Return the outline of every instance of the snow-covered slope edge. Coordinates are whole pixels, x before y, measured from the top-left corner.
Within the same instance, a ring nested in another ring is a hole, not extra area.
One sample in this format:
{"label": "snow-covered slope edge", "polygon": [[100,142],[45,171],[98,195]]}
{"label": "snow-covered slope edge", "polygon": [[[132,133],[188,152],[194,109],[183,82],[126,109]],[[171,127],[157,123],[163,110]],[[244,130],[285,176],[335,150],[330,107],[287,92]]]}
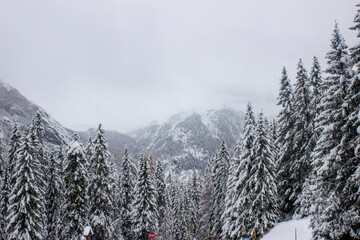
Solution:
{"label": "snow-covered slope edge", "polygon": [[269,233],[264,236],[261,240],[291,240],[295,239],[295,228],[296,230],[297,240],[311,240],[312,238],[312,232],[310,227],[309,226],[310,222],[310,218],[303,218],[305,219],[296,220],[292,220],[284,222],[281,222],[275,225],[275,226]]}

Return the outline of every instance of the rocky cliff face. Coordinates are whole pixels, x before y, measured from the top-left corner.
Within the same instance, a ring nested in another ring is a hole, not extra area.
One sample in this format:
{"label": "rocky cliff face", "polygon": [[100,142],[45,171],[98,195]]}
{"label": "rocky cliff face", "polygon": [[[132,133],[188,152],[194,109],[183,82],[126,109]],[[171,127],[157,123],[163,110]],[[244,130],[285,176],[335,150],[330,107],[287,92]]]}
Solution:
{"label": "rocky cliff face", "polygon": [[[125,147],[137,158],[141,153],[146,152],[152,155],[155,160],[163,161],[167,168],[177,172],[193,169],[201,170],[205,167],[207,162],[216,151],[222,141],[226,142],[228,147],[231,152],[242,133],[244,117],[242,113],[229,108],[221,108],[223,109],[212,110],[202,113],[179,113],[174,115],[167,121],[163,123],[153,123],[146,127],[132,132],[128,134],[124,134],[114,131],[107,131],[106,134],[108,140],[109,148],[114,157],[116,163],[120,166]],[[30,123],[36,112],[40,113],[44,121],[45,131],[44,139],[49,146],[54,146],[69,142],[72,138],[74,131],[65,128],[49,115],[45,110],[29,101],[16,90],[0,80],[0,127],[3,138],[7,140],[12,127],[13,123],[17,122],[19,126],[23,129]],[[89,137],[94,137],[96,133],[96,129],[90,129],[85,132],[78,132],[81,138],[85,144]]]}

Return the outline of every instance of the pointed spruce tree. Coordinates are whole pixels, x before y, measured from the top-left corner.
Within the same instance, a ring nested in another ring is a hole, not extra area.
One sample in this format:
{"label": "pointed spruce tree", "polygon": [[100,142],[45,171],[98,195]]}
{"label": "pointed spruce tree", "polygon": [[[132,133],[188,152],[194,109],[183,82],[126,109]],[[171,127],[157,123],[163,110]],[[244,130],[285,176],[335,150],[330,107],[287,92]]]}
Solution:
{"label": "pointed spruce tree", "polygon": [[87,194],[88,190],[87,165],[83,147],[81,143],[79,143],[79,136],[75,133],[74,139],[67,148],[66,153],[66,157],[64,167],[64,179],[65,187],[64,198],[64,203],[62,207],[63,215],[63,222],[66,223],[63,230],[62,235],[63,238],[76,239],[82,235],[83,228],[88,224],[88,218],[87,220],[88,213]]}
{"label": "pointed spruce tree", "polygon": [[45,178],[44,177],[41,164],[38,158],[36,145],[34,145],[35,140],[31,139],[32,132],[28,132],[23,138],[15,168],[15,182],[11,192],[8,220],[8,226],[7,231],[9,240],[15,239],[19,240],[38,239],[40,240],[45,238],[46,229],[44,220],[45,218],[45,212],[43,187],[44,183],[40,181]]}
{"label": "pointed spruce tree", "polygon": [[291,185],[289,181],[290,163],[292,159],[293,153],[293,138],[291,134],[290,134],[294,127],[295,122],[294,113],[294,98],[291,84],[286,71],[285,66],[282,71],[282,75],[280,81],[280,89],[278,99],[278,105],[282,108],[278,116],[278,126],[279,126],[277,143],[280,149],[278,159],[276,164],[278,169],[279,187],[279,196],[281,196],[281,203],[280,205],[283,212],[288,213],[293,212],[293,203],[290,199],[291,193]]}
{"label": "pointed spruce tree", "polygon": [[114,208],[113,203],[113,185],[115,181],[112,175],[110,162],[113,160],[108,149],[107,142],[105,136],[105,132],[100,124],[97,131],[97,135],[94,141],[94,153],[90,160],[90,166],[89,170],[90,174],[88,193],[89,197],[89,219],[94,232],[93,239],[106,239],[111,237],[111,233],[114,231],[112,223],[112,213]]}
{"label": "pointed spruce tree", "polygon": [[220,236],[222,232],[221,216],[222,216],[224,209],[224,202],[226,194],[227,188],[227,182],[229,174],[230,159],[229,154],[224,141],[223,141],[220,146],[216,155],[215,160],[214,158],[213,173],[212,178],[214,182],[214,204],[212,207],[212,209],[214,224],[212,227],[212,231],[216,236]]}
{"label": "pointed spruce tree", "polygon": [[151,175],[149,161],[147,156],[143,155],[140,159],[139,167],[137,177],[135,196],[133,204],[134,208],[133,207],[132,219],[135,233],[139,238],[146,239],[149,233],[157,231],[158,219],[157,213],[156,196],[156,191],[152,176]]}
{"label": "pointed spruce tree", "polygon": [[132,218],[133,204],[135,196],[135,192],[136,176],[134,173],[136,167],[132,159],[129,155],[126,148],[125,151],[122,163],[122,168],[120,180],[121,198],[121,224],[122,234],[125,239],[129,239],[133,237],[132,226]]}
{"label": "pointed spruce tree", "polygon": [[260,113],[257,121],[256,128],[253,151],[254,153],[254,159],[250,164],[251,166],[248,180],[245,185],[245,189],[249,190],[250,199],[249,203],[250,207],[247,224],[244,228],[244,237],[250,237],[255,230],[258,237],[260,237],[272,228],[279,220],[280,212],[279,213],[276,171],[274,161],[272,158],[269,141],[269,137],[264,129],[263,114]]}
{"label": "pointed spruce tree", "polygon": [[[343,105],[348,85],[349,71],[349,64],[348,49],[336,23],[331,42],[331,50],[326,55],[328,67],[325,71],[328,75],[324,80],[324,97],[321,99],[320,106],[322,110],[316,120],[317,124],[317,131],[321,132],[312,155],[313,161],[313,168],[312,173],[313,179],[311,187],[315,190],[312,192],[314,201],[312,213],[311,225],[313,229],[313,234],[315,239],[329,238],[331,234],[330,229],[335,229],[334,221],[330,220],[339,214],[339,195],[335,192],[337,177],[337,172],[339,167],[338,158],[339,145],[343,134],[341,129],[344,124]],[[330,202],[333,207],[328,207]]]}

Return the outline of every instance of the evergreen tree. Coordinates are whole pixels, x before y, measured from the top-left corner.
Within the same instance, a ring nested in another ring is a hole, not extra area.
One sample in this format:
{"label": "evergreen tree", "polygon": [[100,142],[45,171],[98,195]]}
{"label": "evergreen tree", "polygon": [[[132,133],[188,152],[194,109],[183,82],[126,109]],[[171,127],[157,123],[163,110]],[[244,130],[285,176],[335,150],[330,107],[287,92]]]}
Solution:
{"label": "evergreen tree", "polygon": [[[159,226],[162,226],[164,220],[166,207],[166,203],[165,192],[166,188],[164,172],[163,166],[161,161],[157,161],[155,172],[155,182],[157,194],[157,207],[158,211],[159,223],[158,221]],[[161,227],[159,228],[163,231],[159,234],[163,235],[166,230],[167,229],[161,229]]]}
{"label": "evergreen tree", "polygon": [[182,184],[178,183],[176,187],[176,194],[174,199],[173,214],[174,214],[173,221],[173,239],[178,240],[186,238],[187,234],[186,235],[188,225],[186,212],[185,203],[186,205],[185,196],[186,195],[184,186]]}
{"label": "evergreen tree", "polygon": [[246,188],[250,176],[251,164],[254,159],[253,149],[255,137],[255,119],[251,104],[249,103],[245,114],[244,137],[243,135],[242,151],[239,162],[235,170],[234,175],[232,178],[233,183],[229,183],[229,194],[225,204],[229,207],[226,211],[223,217],[223,237],[239,239],[243,236],[245,230],[248,226],[248,217],[250,209],[250,194],[251,189]]}
{"label": "evergreen tree", "polygon": [[213,219],[211,217],[211,209],[213,205],[214,199],[214,187],[211,175],[211,166],[210,162],[205,170],[204,177],[204,178],[201,196],[200,207],[200,226],[201,226],[200,230],[202,234],[202,237],[205,238],[205,236],[211,232]]}
{"label": "evergreen tree", "polygon": [[84,228],[88,222],[87,220],[88,210],[87,200],[88,182],[86,168],[87,165],[83,147],[79,142],[79,138],[77,134],[75,134],[74,139],[67,148],[66,153],[66,157],[64,167],[64,178],[65,186],[63,211],[63,222],[66,224],[62,233],[63,238],[76,239],[81,235]]}
{"label": "evergreen tree", "polygon": [[42,191],[44,183],[40,181],[45,178],[44,177],[40,168],[42,166],[37,156],[37,151],[36,146],[31,138],[31,132],[27,133],[22,140],[23,144],[19,150],[19,154],[16,166],[15,177],[16,181],[11,193],[8,220],[8,240],[16,239],[19,240],[38,239],[40,240],[45,238],[45,233],[46,231],[44,221],[45,217],[44,208],[45,210],[44,201],[44,193]]}
{"label": "evergreen tree", "polygon": [[[349,66],[348,49],[336,23],[331,44],[331,51],[326,55],[328,67],[325,71],[328,75],[324,81],[325,94],[320,103],[321,110],[323,109],[316,120],[318,126],[318,130],[321,134],[312,155],[313,159],[313,166],[311,186],[314,190],[313,192],[314,206],[312,213],[311,225],[313,229],[314,239],[332,238],[332,229],[337,229],[335,222],[331,220],[339,215],[340,209],[339,207],[340,201],[338,193],[335,191],[337,179],[337,172],[339,168],[339,161],[341,161],[338,155],[339,147],[343,133],[341,129],[344,124],[344,118],[342,106],[346,95],[346,90],[348,86]],[[331,208],[328,203],[331,203]]]}
{"label": "evergreen tree", "polygon": [[105,133],[100,123],[98,128],[97,135],[94,142],[94,153],[90,161],[90,173],[91,179],[89,179],[89,217],[94,233],[93,239],[100,240],[110,238],[111,234],[114,230],[112,225],[113,217],[112,213],[114,208],[113,203],[113,188],[115,179],[113,179],[110,161],[112,161],[105,137]]}
{"label": "evergreen tree", "polygon": [[156,232],[158,223],[157,221],[158,217],[157,215],[156,196],[156,192],[153,180],[151,176],[149,162],[147,156],[143,155],[140,160],[136,186],[136,190],[135,195],[133,206],[134,206],[132,215],[133,217],[134,231],[139,238],[146,239],[148,236],[149,232]]}
{"label": "evergreen tree", "polygon": [[196,171],[193,171],[193,175],[190,184],[189,189],[189,193],[188,195],[190,199],[189,202],[189,222],[189,226],[188,231],[190,231],[193,237],[197,238],[200,237],[200,217],[199,213],[200,207],[200,183]]}
{"label": "evergreen tree", "polygon": [[234,154],[230,162],[230,173],[227,184],[227,191],[225,199],[225,206],[223,215],[221,220],[223,225],[222,228],[222,236],[225,238],[230,238],[231,232],[230,227],[233,222],[234,219],[232,217],[233,212],[233,208],[235,200],[236,190],[235,185],[237,181],[237,170],[241,160],[240,158],[241,156],[241,149],[242,147],[240,142],[237,142],[236,146],[234,150]]}
{"label": "evergreen tree", "polygon": [[[290,172],[287,180],[290,185],[288,187],[288,191],[290,191],[289,200],[292,205],[296,202],[300,193],[301,193],[304,182],[309,173],[310,164],[309,161],[312,145],[310,148],[313,131],[311,107],[310,102],[310,83],[305,69],[300,58],[298,66],[294,95],[294,115],[295,119],[294,127],[289,134],[293,139],[293,153],[292,158],[289,162]],[[296,208],[300,207],[296,204]]]}
{"label": "evergreen tree", "polygon": [[318,59],[314,55],[313,60],[313,65],[310,73],[309,80],[311,88],[311,102],[310,102],[312,113],[313,111],[312,117],[314,120],[317,115],[319,115],[321,109],[319,108],[320,102],[322,98],[324,93],[323,90],[324,90],[322,74],[321,68]]}
{"label": "evergreen tree", "polygon": [[250,199],[249,203],[250,207],[247,224],[244,229],[244,235],[249,238],[255,230],[259,237],[265,234],[268,230],[272,228],[279,219],[278,197],[275,167],[271,154],[269,142],[269,138],[264,128],[263,116],[260,112],[256,127],[253,152],[254,152],[254,159],[250,164],[251,166],[248,180],[245,185],[245,189],[249,191]]}
{"label": "evergreen tree", "polygon": [[136,175],[134,175],[134,171],[136,168],[129,155],[127,149],[125,149],[125,153],[123,159],[122,166],[122,170],[120,182],[121,196],[121,217],[122,221],[121,224],[122,234],[125,239],[129,239],[133,236],[132,229],[132,215],[133,207],[132,205],[134,201],[136,179]]}
{"label": "evergreen tree", "polygon": [[320,66],[317,58],[314,56],[313,62],[313,66],[310,75],[311,94],[310,107],[311,111],[310,116],[310,122],[309,131],[313,133],[305,150],[306,151],[303,155],[303,159],[309,162],[309,170],[306,178],[303,184],[302,191],[297,199],[295,203],[298,207],[295,212],[301,217],[309,216],[311,207],[315,200],[313,195],[314,187],[315,176],[313,170],[314,164],[313,164],[311,155],[313,152],[321,132],[318,127],[318,123],[316,121],[319,117],[322,110],[320,103],[323,97],[324,93],[323,79],[322,79]]}
{"label": "evergreen tree", "polygon": [[4,231],[6,228],[6,223],[7,223],[6,219],[8,208],[9,187],[8,183],[9,178],[8,171],[8,163],[5,158],[4,153],[4,148],[2,144],[2,140],[0,135],[0,188],[0,228],[1,226],[0,233],[0,239],[6,239],[6,231]]}
{"label": "evergreen tree", "polygon": [[10,178],[9,185],[10,190],[12,189],[15,183],[16,179],[14,178],[15,172],[15,167],[17,163],[18,153],[19,150],[22,144],[21,141],[21,134],[16,123],[15,123],[12,129],[10,136],[10,140],[8,154],[8,165],[9,173],[8,173]]}
{"label": "evergreen tree", "polygon": [[221,236],[222,228],[221,217],[223,213],[224,209],[224,202],[226,194],[227,186],[227,182],[229,174],[229,167],[230,165],[229,154],[224,141],[223,141],[219,149],[214,161],[212,178],[214,182],[214,204],[212,207],[212,209],[214,224],[212,228],[212,232],[217,236]]}
{"label": "evergreen tree", "polygon": [[279,158],[277,163],[277,167],[279,171],[278,175],[279,181],[279,196],[281,196],[281,206],[282,210],[286,213],[290,213],[293,209],[293,202],[289,199],[292,193],[290,189],[291,185],[289,181],[288,175],[291,170],[290,168],[290,164],[293,154],[293,138],[291,134],[290,134],[294,127],[295,122],[294,113],[294,99],[291,84],[286,72],[285,66],[282,71],[282,76],[280,80],[280,89],[278,99],[278,103],[281,107],[281,110],[278,116],[278,123],[279,127],[277,143],[280,149],[279,154]]}
{"label": "evergreen tree", "polygon": [[59,182],[59,186],[57,198],[60,204],[59,204],[57,220],[55,220],[59,223],[57,227],[57,236],[61,236],[64,231],[65,226],[62,224],[64,209],[63,210],[65,199],[65,194],[66,190],[65,183],[65,158],[64,154],[63,147],[61,144],[57,151],[55,151],[55,166],[59,167],[54,171],[58,171],[58,176],[54,178]]}
{"label": "evergreen tree", "polygon": [[62,199],[62,191],[61,193],[62,186],[61,171],[60,164],[57,160],[53,153],[49,160],[47,176],[47,186],[45,198],[46,202],[46,209],[47,231],[47,235],[46,239],[52,239],[60,233],[59,228],[60,224],[63,224],[60,219]]}

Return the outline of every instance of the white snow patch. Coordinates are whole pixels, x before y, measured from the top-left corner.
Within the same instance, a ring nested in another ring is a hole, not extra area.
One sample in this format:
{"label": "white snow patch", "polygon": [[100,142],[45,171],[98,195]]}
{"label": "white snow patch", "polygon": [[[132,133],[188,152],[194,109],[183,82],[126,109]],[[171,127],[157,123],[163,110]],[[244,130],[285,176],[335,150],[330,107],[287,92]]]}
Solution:
{"label": "white snow patch", "polygon": [[86,226],[84,229],[83,235],[86,236],[90,235],[88,234],[93,234],[93,232],[91,226]]}
{"label": "white snow patch", "polygon": [[300,240],[311,240],[312,238],[312,231],[310,227],[309,226],[310,222],[310,218],[303,218],[305,219],[296,220],[292,220],[276,224],[274,228],[267,234],[261,239],[264,240],[291,240],[295,239],[295,229],[296,227],[297,239]]}

